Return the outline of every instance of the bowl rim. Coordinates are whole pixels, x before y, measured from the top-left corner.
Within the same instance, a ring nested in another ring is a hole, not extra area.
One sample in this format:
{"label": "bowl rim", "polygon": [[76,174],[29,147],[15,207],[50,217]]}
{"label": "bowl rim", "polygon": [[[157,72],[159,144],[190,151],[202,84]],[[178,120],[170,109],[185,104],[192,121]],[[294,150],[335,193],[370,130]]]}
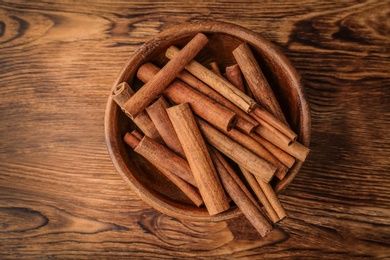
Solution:
{"label": "bowl rim", "polygon": [[[209,33],[220,33],[232,36],[248,43],[268,59],[274,60],[281,68],[279,77],[285,77],[290,83],[291,87],[297,94],[300,101],[298,105],[299,111],[299,128],[298,141],[309,148],[311,123],[310,116],[310,111],[305,92],[301,82],[301,78],[286,56],[273,44],[257,33],[239,25],[225,22],[213,21],[200,21],[180,24],[167,29],[161,32],[154,37],[143,44],[134,52],[130,56],[117,77],[111,91],[120,83],[126,80],[132,81],[137,68],[131,68],[132,64],[143,64],[148,58],[147,53],[151,53],[160,44],[167,40],[173,40],[180,37],[193,36],[198,32]],[[238,216],[242,214],[240,210],[236,207],[231,210],[215,215],[206,215],[200,216],[193,212],[172,205],[166,201],[153,199],[154,195],[139,182],[127,168],[123,161],[118,159],[119,151],[118,144],[112,139],[114,128],[110,123],[112,116],[116,114],[118,107],[109,95],[106,107],[104,121],[105,138],[108,152],[111,159],[116,169],[125,181],[136,194],[145,202],[157,210],[163,213],[176,218],[194,221],[216,221],[227,220]],[[278,193],[282,192],[291,182],[297,174],[303,163],[297,160],[284,179],[275,185],[275,191]]]}

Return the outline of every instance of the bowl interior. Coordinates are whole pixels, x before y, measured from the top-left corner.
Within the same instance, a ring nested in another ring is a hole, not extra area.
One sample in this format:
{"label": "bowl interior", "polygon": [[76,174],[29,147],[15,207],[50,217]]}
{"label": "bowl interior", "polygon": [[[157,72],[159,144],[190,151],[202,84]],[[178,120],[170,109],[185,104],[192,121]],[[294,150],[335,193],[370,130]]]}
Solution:
{"label": "bowl interior", "polygon": [[[149,61],[161,67],[168,61],[165,57],[165,50],[172,45],[182,47],[198,32],[204,32],[210,40],[195,59],[207,67],[210,62],[217,62],[223,73],[225,67],[236,63],[231,51],[245,41],[249,43],[257,59],[272,87],[291,127],[299,136],[299,140],[308,146],[308,128],[304,125],[308,123],[308,110],[297,74],[285,57],[272,45],[257,35],[243,28],[228,24],[212,23],[205,23],[184,25],[171,29],[160,34],[145,44],[131,56],[127,64],[121,72],[114,86],[123,81],[127,81],[135,91],[143,85],[135,76],[138,68],[144,63]],[[189,201],[184,194],[153,166],[142,157],[136,153],[123,142],[123,137],[125,133],[137,128],[134,124],[109,97],[107,107],[105,121],[106,139],[109,152],[115,166],[124,179],[143,200],[161,212],[177,218],[193,220],[222,220],[229,219],[241,214],[237,207],[232,202],[232,207],[227,211],[211,217],[204,207],[198,208]],[[301,165],[296,163],[290,171],[292,176],[286,176],[285,186],[289,184]],[[274,74],[279,71],[279,75]]]}

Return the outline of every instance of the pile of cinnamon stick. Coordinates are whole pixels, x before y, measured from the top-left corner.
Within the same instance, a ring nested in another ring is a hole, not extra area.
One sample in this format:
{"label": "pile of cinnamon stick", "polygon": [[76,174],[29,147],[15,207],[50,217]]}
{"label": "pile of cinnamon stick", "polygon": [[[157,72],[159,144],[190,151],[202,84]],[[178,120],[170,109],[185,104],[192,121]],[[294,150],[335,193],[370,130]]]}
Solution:
{"label": "pile of cinnamon stick", "polygon": [[[296,160],[304,161],[310,149],[296,141],[297,135],[290,128],[273,92],[248,45],[244,42],[233,51],[237,64],[227,67],[224,77],[215,62],[210,64],[211,70],[207,68],[193,59],[208,42],[207,37],[200,32],[188,42],[181,50],[174,46],[169,47],[166,52],[166,57],[170,60],[161,69],[151,63],[144,64],[138,69],[137,76],[145,84],[135,93],[125,81],[113,89],[112,98],[133,121],[139,129],[125,135],[123,140],[135,151],[143,156],[180,188],[197,207],[205,206],[211,215],[218,214],[229,209],[231,199],[263,237],[272,230],[273,224],[285,218],[286,213],[279,201],[270,183],[272,178],[283,179]],[[232,162],[239,166],[241,179],[232,167]]]}

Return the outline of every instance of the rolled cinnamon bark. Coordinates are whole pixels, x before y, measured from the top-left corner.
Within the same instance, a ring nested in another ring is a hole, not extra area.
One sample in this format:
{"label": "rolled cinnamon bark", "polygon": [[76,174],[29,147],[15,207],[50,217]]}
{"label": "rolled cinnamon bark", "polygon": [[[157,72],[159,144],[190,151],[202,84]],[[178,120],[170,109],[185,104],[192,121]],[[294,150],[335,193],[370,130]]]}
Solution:
{"label": "rolled cinnamon bark", "polygon": [[197,122],[199,127],[202,132],[203,136],[207,141],[209,143],[232,160],[241,165],[254,174],[258,176],[266,182],[269,182],[272,178],[277,168],[271,164],[248,149],[244,147],[224,134],[208,124],[204,121],[198,118],[197,117]]}
{"label": "rolled cinnamon bark", "polygon": [[170,106],[164,97],[159,97],[156,101],[146,108],[147,112],[154,124],[159,133],[163,139],[168,148],[169,148],[177,154],[184,158],[185,158],[185,154],[171,122],[168,115],[166,111]]}
{"label": "rolled cinnamon bark", "polygon": [[124,140],[125,143],[133,149],[135,149],[139,144],[143,137],[140,140],[139,137],[142,136],[138,133],[140,132],[136,132],[136,134],[126,133],[123,140]]}
{"label": "rolled cinnamon bark", "polygon": [[306,147],[301,144],[297,141],[293,142],[289,145],[282,141],[278,138],[275,138],[275,135],[268,128],[264,127],[255,127],[255,132],[268,141],[279,148],[292,156],[297,159],[303,162],[306,158],[310,150]]}
{"label": "rolled cinnamon bark", "polygon": [[[193,60],[185,66],[185,69],[211,87],[233,103],[239,107],[243,110],[248,113],[257,105],[256,101],[251,98],[244,93],[239,90],[228,81],[212,72],[202,65],[194,60]],[[172,46],[167,49],[166,54],[166,58],[173,59],[180,51],[176,46]]]}
{"label": "rolled cinnamon bark", "polygon": [[241,188],[234,177],[231,176],[227,170],[223,170],[223,166],[222,162],[218,162],[219,158],[215,155],[214,160],[222,169],[218,172],[222,183],[226,191],[243,213],[250,222],[260,234],[261,236],[265,236],[271,231],[273,227],[263,215],[260,209],[258,208]]}
{"label": "rolled cinnamon bark", "polygon": [[[163,95],[171,100],[176,104],[189,103],[194,113],[209,122],[224,130],[229,131],[236,123],[236,114],[230,110],[217,103],[208,97],[195,90],[183,82],[175,80],[163,91]],[[141,81],[148,82],[159,69],[150,63],[148,63],[141,66],[137,72],[137,76]]]}
{"label": "rolled cinnamon bark", "polygon": [[[297,141],[294,141],[292,144],[287,147],[285,147],[285,151],[289,153],[293,156],[295,155],[297,159],[303,162],[306,158],[310,150],[310,149],[306,147]],[[283,149],[282,146],[281,148]]]}
{"label": "rolled cinnamon bark", "polygon": [[291,142],[290,143],[288,142],[286,143],[290,144],[297,139],[297,134],[292,131],[286,124],[282,123],[282,122],[267,111],[259,107],[257,107],[251,112],[252,116],[254,114],[255,116],[269,124],[279,131],[289,139],[287,140]]}
{"label": "rolled cinnamon bark", "polygon": [[267,198],[267,197],[264,192],[261,188],[258,182],[252,174],[239,164],[240,169],[243,174],[249,185],[252,189],[256,196],[259,200],[260,201],[272,222],[275,223],[279,221],[279,218],[277,214]]}
{"label": "rolled cinnamon bark", "polygon": [[268,137],[269,138],[271,138],[276,139],[281,142],[287,144],[285,145],[289,145],[294,141],[276,128],[257,116],[257,115],[252,112],[251,113],[252,117],[256,119],[259,123],[259,125],[255,130],[256,132],[264,134],[264,131],[268,131],[265,133],[268,133],[273,134]]}
{"label": "rolled cinnamon bark", "polygon": [[234,65],[226,67],[226,76],[229,81],[241,91],[244,93],[245,93],[245,87],[242,75],[240,68],[238,64],[234,64]]}
{"label": "rolled cinnamon bark", "polygon": [[175,57],[176,58],[170,60],[159,72],[157,75],[137,91],[123,106],[127,113],[133,118],[134,118],[148,106],[169,84],[176,76],[199,52],[207,43],[208,41],[207,37],[203,33],[199,33],[194,37],[193,37]]}
{"label": "rolled cinnamon bark", "polygon": [[287,217],[287,215],[285,211],[275,193],[272,187],[269,183],[265,183],[264,181],[260,180],[255,176],[256,180],[257,180],[259,185],[263,191],[267,198],[270,203],[277,214],[280,222],[280,220],[282,220]]}
{"label": "rolled cinnamon bark", "polygon": [[284,165],[271,153],[254,139],[248,135],[239,131],[240,130],[232,129],[231,131],[227,132],[222,132],[226,135],[235,141],[265,160],[277,168],[276,173],[275,171],[275,176],[279,178],[279,179],[283,179],[287,172],[288,172],[288,168]]}
{"label": "rolled cinnamon bark", "polygon": [[167,161],[159,161],[151,158],[151,155],[149,155],[154,153],[154,151],[150,149],[154,149],[154,147],[150,145],[149,141],[153,139],[148,140],[148,137],[146,137],[141,140],[138,139],[138,134],[135,135],[128,133],[124,136],[124,141],[138,153],[145,157],[151,163],[180,189],[195,205],[199,207],[203,204],[203,200],[198,191],[192,186],[187,182],[178,176],[174,168],[171,163],[167,163]]}
{"label": "rolled cinnamon bark", "polygon": [[[171,172],[196,187],[197,184],[192,173],[187,161],[182,158],[164,146],[163,146],[152,139],[146,136],[144,136],[138,145],[135,151],[144,157],[161,171],[167,171]],[[124,137],[130,138],[138,135],[133,135],[129,133]],[[129,139],[124,138],[126,144]]]}
{"label": "rolled cinnamon bark", "polygon": [[258,122],[233,103],[226,98],[218,92],[209,86],[207,85],[187,71],[183,70],[183,71],[179,73],[177,77],[181,80],[200,92],[214,100],[219,103],[228,108],[240,116],[254,125],[258,125]]}
{"label": "rolled cinnamon bark", "polygon": [[290,155],[270,142],[266,140],[257,133],[255,132],[248,134],[270,152],[282,163],[287,167],[290,168],[294,165],[295,161],[294,157]]}
{"label": "rolled cinnamon bark", "polygon": [[273,92],[259,65],[249,47],[246,43],[243,43],[234,50],[233,54],[244,76],[249,88],[255,99],[264,109],[257,108],[253,112],[259,117],[277,129],[293,141],[296,141],[297,136],[288,126],[287,121]]}
{"label": "rolled cinnamon bark", "polygon": [[[163,140],[152,121],[147,113],[143,110],[138,116],[133,119],[133,121],[142,132],[147,136],[161,144],[165,144]],[[129,100],[134,94],[134,92],[128,84],[127,82],[123,82],[116,86],[111,96],[114,101],[120,106],[122,110],[126,113],[126,112],[123,108],[123,106],[127,100]]]}
{"label": "rolled cinnamon bark", "polygon": [[193,88],[217,102],[237,114],[237,121],[235,127],[247,133],[250,133],[254,131],[254,129],[259,123],[241,109],[227,99],[216,91],[186,71],[182,71],[177,77],[181,80],[186,83]]}
{"label": "rolled cinnamon bark", "polygon": [[[139,131],[135,130],[134,129],[131,133],[131,135],[132,135],[138,139],[139,139],[139,141],[143,139],[144,135],[142,135]],[[132,145],[128,144],[130,147],[134,148]]]}
{"label": "rolled cinnamon bark", "polygon": [[222,212],[226,210],[230,207],[227,198],[212,161],[207,148],[188,103],[184,103],[167,109],[167,112],[176,132],[182,146],[198,187],[200,193],[204,201],[206,207],[210,215],[214,215]]}
{"label": "rolled cinnamon bark", "polygon": [[225,173],[229,174],[240,187],[241,189],[252,202],[254,205],[260,209],[260,207],[257,202],[248,189],[235,172],[226,160],[218,150],[211,146],[209,148],[210,155],[213,161],[215,167],[220,176],[222,170],[224,175]]}
{"label": "rolled cinnamon bark", "polygon": [[[177,78],[190,86],[194,89],[232,111],[238,115],[236,124],[235,126],[240,129],[250,134],[259,123],[254,119],[246,113],[217,92],[189,73],[187,71],[183,71],[178,74]],[[149,79],[159,71],[158,67],[151,63],[145,63],[138,69],[137,75],[141,80],[145,82]]]}
{"label": "rolled cinnamon bark", "polygon": [[210,62],[209,64],[211,68],[211,72],[212,71],[216,74],[221,77],[223,77],[223,76],[220,70],[217,62]]}
{"label": "rolled cinnamon bark", "polygon": [[[185,69],[211,87],[244,111],[249,113],[253,110],[260,115],[257,116],[263,116],[262,112],[255,100],[254,100],[244,93],[238,89],[228,81],[220,77],[199,63],[194,60],[190,61],[185,68]],[[278,120],[273,120],[267,123],[276,125],[276,127],[273,125],[276,128],[289,138],[292,139],[287,142],[289,143],[296,139],[296,135],[285,125],[281,123],[278,123]],[[175,57],[179,53],[179,49],[174,46],[172,46],[166,50],[166,56],[171,59]]]}
{"label": "rolled cinnamon bark", "polygon": [[236,125],[235,123],[235,128],[242,130],[244,132],[248,133],[248,134],[253,132],[257,125],[255,124],[253,124],[244,118],[240,116],[237,116]]}
{"label": "rolled cinnamon bark", "polygon": [[251,91],[256,101],[261,105],[284,123],[287,124],[285,117],[273,92],[269,85],[267,80],[262,72],[260,67],[252,52],[249,47],[247,43],[242,43],[233,51],[233,55],[235,58],[244,76],[249,88]]}

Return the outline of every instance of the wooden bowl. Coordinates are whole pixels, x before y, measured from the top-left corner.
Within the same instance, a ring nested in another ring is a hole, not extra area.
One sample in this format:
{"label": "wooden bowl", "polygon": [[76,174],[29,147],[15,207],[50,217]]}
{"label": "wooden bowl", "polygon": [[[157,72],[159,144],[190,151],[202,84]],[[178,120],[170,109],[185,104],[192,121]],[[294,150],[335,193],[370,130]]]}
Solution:
{"label": "wooden bowl", "polygon": [[[299,76],[288,60],[279,49],[256,33],[242,27],[233,24],[210,21],[197,22],[179,25],[162,32],[146,43],[133,53],[115,81],[113,88],[118,84],[124,81],[128,82],[135,90],[140,88],[142,84],[135,76],[138,68],[145,62],[150,61],[160,66],[167,62],[164,55],[167,48],[172,45],[182,47],[195,35],[200,31],[209,37],[209,42],[196,58],[196,60],[206,65],[213,61],[217,61],[221,69],[236,63],[231,51],[243,42],[248,42],[269,81],[292,129],[298,134],[298,141],[307,146],[309,145],[310,133],[310,117],[309,110]],[[134,191],[147,203],[154,208],[166,214],[176,218],[197,221],[217,221],[230,219],[242,213],[234,204],[228,211],[210,217],[205,207],[197,208],[173,184],[144,159],[129,148],[123,141],[123,137],[126,132],[135,129],[135,125],[121,110],[111,98],[109,98],[105,115],[105,134],[108,151],[117,170]],[[296,162],[287,175],[282,181],[274,180],[273,186],[277,192],[282,191],[293,180],[301,166],[302,162]]]}

